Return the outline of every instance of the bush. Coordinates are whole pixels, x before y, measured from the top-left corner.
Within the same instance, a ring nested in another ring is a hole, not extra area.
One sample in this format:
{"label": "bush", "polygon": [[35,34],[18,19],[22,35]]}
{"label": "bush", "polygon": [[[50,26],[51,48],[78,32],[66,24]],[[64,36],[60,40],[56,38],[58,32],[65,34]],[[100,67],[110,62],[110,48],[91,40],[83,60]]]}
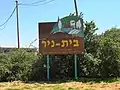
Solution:
{"label": "bush", "polygon": [[33,65],[36,61],[37,59],[38,61],[38,56],[31,52],[27,52],[24,50],[18,50],[8,53],[4,54],[0,54],[0,75],[1,73],[0,77],[0,81],[8,81],[19,80],[26,81],[31,79],[32,69]]}

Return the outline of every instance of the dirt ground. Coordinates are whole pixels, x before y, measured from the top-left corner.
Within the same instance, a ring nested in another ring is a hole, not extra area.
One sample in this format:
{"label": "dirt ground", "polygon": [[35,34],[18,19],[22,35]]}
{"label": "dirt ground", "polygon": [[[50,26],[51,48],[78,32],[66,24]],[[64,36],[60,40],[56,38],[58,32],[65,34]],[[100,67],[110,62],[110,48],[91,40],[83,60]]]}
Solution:
{"label": "dirt ground", "polygon": [[36,82],[32,83],[24,83],[16,81],[17,82],[11,82],[13,83],[8,82],[2,83],[4,82],[0,83],[0,90],[120,90],[120,82],[106,83],[103,82],[99,83],[90,83],[74,82],[59,83],[57,84],[58,83],[54,84],[42,83],[43,82],[39,83],[34,83]]}

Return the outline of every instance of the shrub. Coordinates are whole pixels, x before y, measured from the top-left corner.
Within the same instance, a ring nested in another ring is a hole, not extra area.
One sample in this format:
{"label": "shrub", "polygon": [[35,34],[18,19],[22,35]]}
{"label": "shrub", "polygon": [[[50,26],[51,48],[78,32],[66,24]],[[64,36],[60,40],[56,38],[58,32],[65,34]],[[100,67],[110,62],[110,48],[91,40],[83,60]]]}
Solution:
{"label": "shrub", "polygon": [[24,51],[26,50],[20,50],[22,49],[18,50],[8,53],[4,54],[0,54],[0,71],[1,75],[0,77],[0,81],[8,81],[19,80],[26,81],[31,79],[32,70],[32,66],[38,58],[37,54],[36,56],[35,53]]}

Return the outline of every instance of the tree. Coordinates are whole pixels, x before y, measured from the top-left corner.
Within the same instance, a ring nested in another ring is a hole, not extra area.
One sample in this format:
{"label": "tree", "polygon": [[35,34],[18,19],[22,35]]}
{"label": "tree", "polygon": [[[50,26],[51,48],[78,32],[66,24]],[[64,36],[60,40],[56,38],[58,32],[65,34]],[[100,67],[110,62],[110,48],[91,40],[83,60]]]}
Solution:
{"label": "tree", "polygon": [[99,70],[99,66],[101,62],[100,58],[99,60],[98,57],[98,52],[99,42],[100,40],[98,35],[94,33],[99,29],[96,27],[96,25],[94,21],[87,22],[87,20],[84,25],[84,29],[85,45],[85,52],[81,55],[79,55],[79,76],[95,77],[99,76],[100,74]]}
{"label": "tree", "polygon": [[120,76],[120,29],[114,28],[112,28],[106,31],[106,32],[101,35],[101,40],[99,50],[100,50],[99,57],[102,61],[101,66],[101,75],[105,77],[112,76],[112,77],[117,76],[115,77]]}

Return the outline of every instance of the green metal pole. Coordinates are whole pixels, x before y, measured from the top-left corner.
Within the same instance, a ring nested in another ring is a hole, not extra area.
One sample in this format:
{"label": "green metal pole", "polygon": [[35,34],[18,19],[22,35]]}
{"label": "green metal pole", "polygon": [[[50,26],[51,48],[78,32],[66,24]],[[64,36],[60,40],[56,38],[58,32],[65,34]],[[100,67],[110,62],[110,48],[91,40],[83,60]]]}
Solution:
{"label": "green metal pole", "polygon": [[75,68],[74,66],[75,72],[75,79],[78,79],[77,74],[77,56],[78,55],[74,54],[74,64]]}
{"label": "green metal pole", "polygon": [[50,79],[50,58],[48,54],[47,56],[47,76],[48,82]]}

